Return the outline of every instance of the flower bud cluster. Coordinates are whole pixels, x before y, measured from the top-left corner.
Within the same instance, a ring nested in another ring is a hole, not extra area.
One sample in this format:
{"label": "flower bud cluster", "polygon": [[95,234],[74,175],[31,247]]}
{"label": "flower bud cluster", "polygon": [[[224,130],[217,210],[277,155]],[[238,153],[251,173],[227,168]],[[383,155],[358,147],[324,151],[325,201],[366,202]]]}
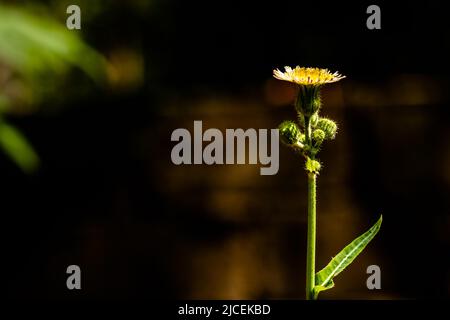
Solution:
{"label": "flower bud cluster", "polygon": [[329,83],[338,81],[345,77],[336,73],[332,74],[327,69],[307,68],[303,68],[297,67],[293,69],[286,67],[284,73],[278,70],[274,70],[274,76],[278,79],[295,83],[298,89],[295,104],[295,108],[298,115],[298,123],[289,120],[281,123],[279,127],[281,141],[288,146],[299,152],[306,158],[305,169],[311,173],[317,174],[321,167],[320,163],[316,158],[317,153],[319,152],[322,144],[325,140],[330,140],[335,138],[337,130],[337,124],[333,121],[327,118],[323,118],[318,115],[321,108],[320,90],[322,85]]}

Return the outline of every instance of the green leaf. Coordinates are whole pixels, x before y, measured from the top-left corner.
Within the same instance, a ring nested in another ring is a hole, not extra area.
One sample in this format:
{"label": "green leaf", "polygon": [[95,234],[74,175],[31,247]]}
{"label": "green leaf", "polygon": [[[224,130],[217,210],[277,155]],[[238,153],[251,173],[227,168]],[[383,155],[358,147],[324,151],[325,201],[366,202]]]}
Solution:
{"label": "green leaf", "polygon": [[38,82],[42,73],[52,71],[56,74],[63,73],[71,66],[75,66],[81,69],[95,81],[102,83],[105,77],[104,70],[106,66],[106,59],[84,42],[78,33],[68,30],[63,23],[43,14],[37,14],[25,9],[0,4],[0,58],[27,78],[36,77]]}
{"label": "green leaf", "polygon": [[0,147],[25,173],[30,173],[36,170],[39,165],[40,160],[33,148],[29,143],[24,135],[13,126],[6,123],[0,119]]}
{"label": "green leaf", "polygon": [[314,294],[316,298],[319,292],[330,289],[334,286],[333,278],[343,271],[347,266],[351,264],[356,257],[362,252],[367,245],[375,236],[381,227],[382,219],[382,214],[378,221],[366,232],[357,238],[343,249],[339,254],[332,259],[329,264],[315,275],[315,281],[316,285],[314,288]]}

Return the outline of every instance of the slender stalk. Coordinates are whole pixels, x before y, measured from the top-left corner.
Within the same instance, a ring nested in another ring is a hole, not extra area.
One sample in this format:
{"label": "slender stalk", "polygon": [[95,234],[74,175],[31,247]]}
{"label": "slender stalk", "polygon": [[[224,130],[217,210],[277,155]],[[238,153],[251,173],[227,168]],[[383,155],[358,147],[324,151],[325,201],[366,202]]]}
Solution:
{"label": "slender stalk", "polygon": [[311,123],[311,121],[310,117],[306,117],[305,115],[304,120],[305,133],[306,143],[309,145],[313,144],[312,143]]}
{"label": "slender stalk", "polygon": [[316,233],[316,174],[312,173],[308,173],[308,213],[307,220],[308,218],[307,227],[307,254],[306,277],[306,300],[315,300],[313,289],[315,285],[315,255]]}
{"label": "slender stalk", "polygon": [[[316,233],[316,174],[309,172],[308,175],[308,203],[307,226],[307,247],[306,280],[306,300],[315,300],[314,292],[313,291],[315,284],[315,255]],[[306,133],[305,131],[306,140],[309,146],[312,146],[311,125],[309,117],[305,117],[305,125]],[[310,156],[314,159],[314,154]]]}
{"label": "slender stalk", "polygon": [[333,139],[336,133],[337,125],[332,120],[319,117],[319,111],[321,107],[320,90],[322,85],[338,81],[346,77],[336,72],[332,73],[327,69],[297,67],[293,68],[285,67],[285,73],[277,69],[273,72],[275,79],[291,82],[297,84],[297,94],[295,102],[295,110],[297,111],[298,125],[290,121],[285,121],[279,125],[282,140],[285,144],[301,154],[305,159],[305,167],[308,177],[308,204],[307,227],[306,292],[306,300],[316,300],[318,292],[314,295],[315,279],[315,256],[316,234],[316,177],[321,167],[320,161],[316,160],[316,156],[320,149],[322,142],[325,140]]}

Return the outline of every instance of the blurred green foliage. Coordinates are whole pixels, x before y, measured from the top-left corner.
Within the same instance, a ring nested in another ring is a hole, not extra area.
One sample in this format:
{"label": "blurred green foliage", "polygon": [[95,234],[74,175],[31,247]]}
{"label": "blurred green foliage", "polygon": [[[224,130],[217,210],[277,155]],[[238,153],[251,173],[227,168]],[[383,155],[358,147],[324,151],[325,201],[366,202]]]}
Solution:
{"label": "blurred green foliage", "polygon": [[0,119],[0,146],[9,157],[25,172],[29,173],[35,171],[39,164],[39,158],[33,148],[28,142],[26,138],[18,129],[11,125],[5,122]]}
{"label": "blurred green foliage", "polygon": [[26,172],[32,171],[38,166],[39,158],[31,145],[20,131],[7,122],[3,115],[7,113],[20,114],[27,113],[34,110],[31,106],[42,105],[46,98],[61,94],[61,84],[67,80],[70,71],[75,68],[80,70],[96,83],[101,83],[105,80],[106,60],[100,54],[85,43],[80,36],[79,32],[68,30],[65,25],[65,21],[58,21],[45,14],[45,7],[38,7],[43,10],[33,10],[0,4],[0,146],[21,169]]}

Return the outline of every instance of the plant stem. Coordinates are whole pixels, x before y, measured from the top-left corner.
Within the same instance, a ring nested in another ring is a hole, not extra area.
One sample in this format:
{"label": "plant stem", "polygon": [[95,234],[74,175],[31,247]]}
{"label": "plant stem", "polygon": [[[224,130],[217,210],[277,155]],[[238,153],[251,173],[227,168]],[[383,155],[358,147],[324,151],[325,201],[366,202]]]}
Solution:
{"label": "plant stem", "polygon": [[307,238],[307,254],[306,277],[306,300],[315,300],[314,292],[313,291],[315,284],[315,255],[316,233],[316,174],[312,173],[308,173],[308,195]]}
{"label": "plant stem", "polygon": [[310,146],[312,145],[311,122],[310,117],[306,117],[305,115],[304,119],[305,133],[306,143]]}

